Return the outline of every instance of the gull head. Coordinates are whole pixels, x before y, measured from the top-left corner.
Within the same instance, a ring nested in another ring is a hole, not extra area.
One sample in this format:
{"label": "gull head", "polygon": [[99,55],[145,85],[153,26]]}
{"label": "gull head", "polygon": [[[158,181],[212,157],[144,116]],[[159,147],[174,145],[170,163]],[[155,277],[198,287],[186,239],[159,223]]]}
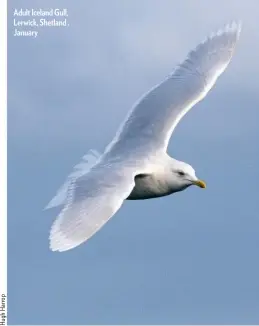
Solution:
{"label": "gull head", "polygon": [[192,166],[184,162],[173,160],[173,164],[171,166],[171,181],[176,191],[180,191],[183,190],[192,185],[195,185],[201,188],[206,188],[206,183],[198,178],[196,176],[195,171]]}

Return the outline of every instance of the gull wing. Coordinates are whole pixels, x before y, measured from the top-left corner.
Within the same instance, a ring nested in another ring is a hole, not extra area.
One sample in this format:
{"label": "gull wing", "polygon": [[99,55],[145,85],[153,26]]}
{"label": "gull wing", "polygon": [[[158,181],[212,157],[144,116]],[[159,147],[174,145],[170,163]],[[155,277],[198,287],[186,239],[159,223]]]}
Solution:
{"label": "gull wing", "polygon": [[129,148],[143,148],[147,152],[152,153],[162,149],[166,151],[172,132],[182,117],[198,102],[202,100],[213,86],[220,75],[227,67],[232,57],[241,29],[241,24],[234,23],[225,26],[225,28],[212,35],[190,52],[185,60],[160,84],[151,89],[147,94],[142,97],[129,113],[124,123],[107,149],[107,151],[114,150],[127,146]]}
{"label": "gull wing", "polygon": [[116,212],[131,192],[135,185],[134,178],[137,173],[135,168],[127,165],[127,161],[121,164],[116,163],[110,164],[105,164],[101,161],[87,173],[75,180],[68,192],[65,206],[53,224],[50,233],[50,248],[54,251],[65,251],[74,248],[87,240],[101,228]]}

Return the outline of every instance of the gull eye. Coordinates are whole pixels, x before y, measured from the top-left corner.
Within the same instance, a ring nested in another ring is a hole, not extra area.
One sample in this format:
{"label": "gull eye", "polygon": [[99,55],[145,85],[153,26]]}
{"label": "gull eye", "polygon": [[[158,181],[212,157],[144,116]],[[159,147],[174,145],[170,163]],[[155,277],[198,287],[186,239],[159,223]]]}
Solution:
{"label": "gull eye", "polygon": [[178,175],[180,176],[184,176],[186,174],[182,171],[178,171]]}

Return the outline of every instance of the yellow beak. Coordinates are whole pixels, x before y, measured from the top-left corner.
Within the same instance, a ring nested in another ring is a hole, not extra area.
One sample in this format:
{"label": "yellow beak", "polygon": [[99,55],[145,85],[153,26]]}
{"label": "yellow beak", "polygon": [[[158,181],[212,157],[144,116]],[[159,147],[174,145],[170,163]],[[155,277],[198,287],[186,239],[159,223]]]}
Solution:
{"label": "yellow beak", "polygon": [[196,180],[198,181],[194,181],[193,184],[200,187],[201,188],[206,188],[206,183],[205,182],[201,180]]}

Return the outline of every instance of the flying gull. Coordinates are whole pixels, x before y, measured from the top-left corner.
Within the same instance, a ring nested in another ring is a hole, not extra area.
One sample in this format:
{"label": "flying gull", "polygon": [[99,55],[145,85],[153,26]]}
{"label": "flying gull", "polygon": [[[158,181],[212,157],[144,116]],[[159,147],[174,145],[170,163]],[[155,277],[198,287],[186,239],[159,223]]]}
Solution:
{"label": "flying gull", "polygon": [[192,185],[206,188],[205,182],[198,179],[192,166],[171,157],[167,154],[167,148],[171,135],[181,118],[197,103],[203,99],[229,64],[233,54],[241,29],[241,24],[233,22],[209,37],[188,54],[187,58],[163,81],[154,87],[139,100],[132,108],[112,141],[89,170],[79,174],[68,187],[63,208],[51,227],[50,236],[50,248],[54,251],[65,251],[77,247],[93,235],[117,212],[125,199],[131,200],[146,199],[164,196],[181,191]]}

